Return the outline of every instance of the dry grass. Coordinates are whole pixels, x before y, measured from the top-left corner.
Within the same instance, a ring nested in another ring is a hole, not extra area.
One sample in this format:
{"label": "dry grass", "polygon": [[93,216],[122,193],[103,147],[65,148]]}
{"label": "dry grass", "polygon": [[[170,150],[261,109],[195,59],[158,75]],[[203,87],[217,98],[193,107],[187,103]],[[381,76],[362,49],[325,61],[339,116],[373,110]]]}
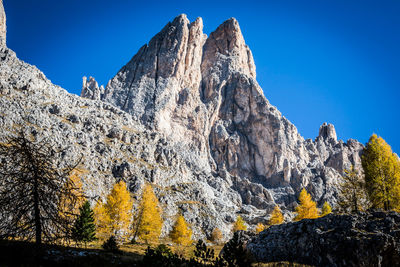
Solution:
{"label": "dry grass", "polygon": [[257,267],[311,267],[313,266],[307,265],[294,263],[286,262],[277,262],[273,263],[255,263],[250,266]]}

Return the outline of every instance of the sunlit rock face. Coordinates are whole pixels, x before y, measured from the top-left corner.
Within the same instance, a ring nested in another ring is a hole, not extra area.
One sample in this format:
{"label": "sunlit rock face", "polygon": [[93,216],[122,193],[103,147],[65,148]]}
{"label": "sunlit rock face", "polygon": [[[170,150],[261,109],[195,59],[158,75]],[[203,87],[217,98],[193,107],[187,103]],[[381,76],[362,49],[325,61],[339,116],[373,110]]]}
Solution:
{"label": "sunlit rock face", "polygon": [[190,24],[185,15],[180,15],[171,22],[134,56],[107,85],[103,100],[119,107],[134,116],[146,127],[164,133],[172,142],[188,149],[197,162],[193,163],[232,181],[232,187],[240,193],[243,203],[262,209],[269,209],[275,203],[291,208],[295,203],[295,196],[303,187],[307,188],[320,203],[327,200],[335,204],[337,183],[344,170],[352,165],[360,166],[360,152],[363,146],[353,139],[346,143],[337,140],[336,132],[333,125],[324,123],[320,128],[319,134],[315,141],[303,139],[294,125],[269,103],[256,80],[256,69],[251,51],[245,42],[238,23],[234,18],[227,20],[207,37],[202,31],[203,25],[200,17]]}
{"label": "sunlit rock face", "polygon": [[[336,202],[338,181],[344,170],[352,165],[359,166],[362,145],[355,140],[337,141],[335,130],[332,125],[323,124],[315,141],[303,139],[296,129],[266,98],[256,79],[256,70],[251,52],[245,42],[238,23],[235,19],[229,19],[207,37],[203,32],[203,23],[201,17],[191,23],[184,14],[171,21],[156,35],[110,80],[104,89],[94,78],[84,79],[80,98],[51,83],[37,68],[18,59],[13,51],[1,44],[0,49],[0,115],[1,139],[20,130],[27,131],[35,138],[48,138],[57,148],[68,148],[62,159],[56,159],[61,163],[83,157],[80,167],[85,191],[92,203],[106,196],[116,181],[125,180],[131,192],[138,198],[144,183],[152,183],[163,209],[165,222],[163,229],[164,236],[170,230],[178,212],[184,215],[193,228],[195,238],[206,238],[217,226],[228,238],[231,224],[239,213],[249,224],[266,221],[276,203],[284,211],[286,218],[290,219],[299,192],[304,186],[321,205],[327,199],[333,206]],[[0,12],[1,23],[5,16]],[[5,41],[5,22],[4,18],[4,45]]]}

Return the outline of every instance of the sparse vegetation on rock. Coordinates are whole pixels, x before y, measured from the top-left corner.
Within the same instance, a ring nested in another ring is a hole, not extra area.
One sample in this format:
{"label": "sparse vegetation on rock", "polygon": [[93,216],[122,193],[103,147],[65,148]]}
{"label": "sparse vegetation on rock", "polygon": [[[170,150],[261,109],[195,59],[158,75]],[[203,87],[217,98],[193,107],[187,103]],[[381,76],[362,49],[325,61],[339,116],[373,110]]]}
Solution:
{"label": "sparse vegetation on rock", "polygon": [[274,208],[273,212],[271,214],[271,218],[270,216],[269,223],[270,225],[274,225],[281,224],[284,220],[282,213],[279,207],[276,205]]}
{"label": "sparse vegetation on rock", "polygon": [[332,209],[328,202],[324,202],[321,212],[320,217],[326,216],[327,215],[331,213],[332,211]]}
{"label": "sparse vegetation on rock", "polygon": [[236,220],[233,225],[232,228],[232,232],[235,233],[237,231],[245,231],[247,230],[247,226],[245,222],[241,216],[237,216]]}

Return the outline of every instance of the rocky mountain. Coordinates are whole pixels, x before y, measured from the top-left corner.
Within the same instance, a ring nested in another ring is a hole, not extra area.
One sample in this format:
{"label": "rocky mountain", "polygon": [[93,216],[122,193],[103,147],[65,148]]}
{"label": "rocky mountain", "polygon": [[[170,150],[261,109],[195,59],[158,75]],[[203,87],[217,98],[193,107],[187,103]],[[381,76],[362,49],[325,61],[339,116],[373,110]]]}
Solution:
{"label": "rocky mountain", "polygon": [[80,169],[85,191],[92,201],[105,197],[115,182],[121,179],[126,181],[132,193],[137,197],[145,181],[152,183],[163,207],[166,222],[163,229],[164,234],[170,230],[176,214],[180,211],[191,224],[196,237],[205,237],[217,226],[228,237],[231,224],[239,212],[250,225],[266,219],[276,203],[285,211],[286,218],[290,219],[299,192],[304,186],[320,204],[326,200],[335,205],[338,182],[345,168],[360,164],[360,156],[363,146],[355,140],[338,141],[332,124],[323,124],[316,139],[303,139],[296,129],[266,98],[257,82],[254,61],[250,50],[245,43],[238,22],[230,18],[207,37],[203,32],[203,25],[201,17],[190,23],[184,14],[179,16],[169,23],[155,36],[110,80],[105,88],[98,85],[94,78],[84,78],[81,97],[71,94],[50,82],[37,68],[22,61],[5,44],[5,14],[0,11],[0,124],[1,128],[0,139],[21,129],[31,134],[33,138],[47,138],[58,147],[69,148],[59,163],[83,157]]}
{"label": "rocky mountain", "polygon": [[363,145],[354,140],[350,140],[346,143],[337,140],[336,133],[333,125],[323,124],[315,141],[303,139],[292,124],[273,106],[268,102],[256,80],[256,71],[251,51],[245,43],[238,22],[232,18],[223,23],[208,37],[202,32],[203,26],[201,17],[190,23],[185,15],[180,15],[168,24],[125,65],[107,85],[104,91],[91,79],[90,87],[84,82],[82,95],[94,99],[100,99],[120,108],[133,116],[145,127],[160,132],[189,151],[197,158],[194,163],[217,174],[233,184],[236,191],[240,192],[243,202],[261,209],[269,208],[274,202],[291,208],[295,202],[294,196],[303,186],[307,188],[319,202],[328,199],[333,203],[336,195],[335,184],[345,168],[360,164],[359,155]]}

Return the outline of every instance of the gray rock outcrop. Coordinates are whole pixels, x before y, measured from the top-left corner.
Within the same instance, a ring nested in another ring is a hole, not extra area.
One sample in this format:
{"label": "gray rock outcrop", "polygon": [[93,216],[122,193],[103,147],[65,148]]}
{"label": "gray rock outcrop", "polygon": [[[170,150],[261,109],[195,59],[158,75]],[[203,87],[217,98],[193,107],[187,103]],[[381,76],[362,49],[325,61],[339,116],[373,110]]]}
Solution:
{"label": "gray rock outcrop", "polygon": [[286,261],[318,266],[397,266],[400,261],[400,215],[395,212],[373,212],[350,215],[335,215],[331,214],[319,219],[306,219],[298,222],[272,226],[255,237],[247,241],[246,246],[257,262],[275,262]]}
{"label": "gray rock outcrop", "polygon": [[94,100],[100,100],[103,96],[105,91],[103,85],[99,86],[97,82],[93,77],[89,77],[89,80],[87,80],[87,77],[83,77],[83,83],[80,96],[86,98]]}
{"label": "gray rock outcrop", "polygon": [[6,17],[3,5],[3,0],[0,0],[0,46],[5,46],[6,44]]}

